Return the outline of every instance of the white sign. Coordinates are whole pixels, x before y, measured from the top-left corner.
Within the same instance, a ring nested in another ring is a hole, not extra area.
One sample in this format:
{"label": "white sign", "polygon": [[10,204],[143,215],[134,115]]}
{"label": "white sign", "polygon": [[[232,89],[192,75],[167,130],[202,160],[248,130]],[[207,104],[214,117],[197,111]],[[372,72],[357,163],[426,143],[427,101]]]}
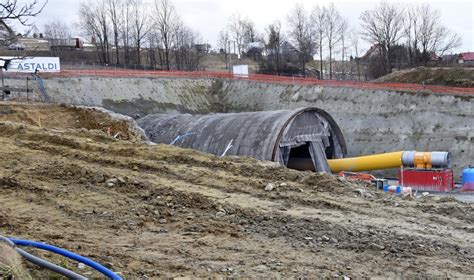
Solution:
{"label": "white sign", "polygon": [[0,67],[4,66],[6,61],[10,61],[7,65],[7,69],[3,71],[10,72],[35,73],[36,71],[39,73],[43,73],[60,72],[60,62],[59,57],[23,57],[25,58],[17,57],[0,57]]}
{"label": "white sign", "polygon": [[233,73],[235,77],[241,77],[248,78],[249,76],[248,65],[237,65],[233,66]]}

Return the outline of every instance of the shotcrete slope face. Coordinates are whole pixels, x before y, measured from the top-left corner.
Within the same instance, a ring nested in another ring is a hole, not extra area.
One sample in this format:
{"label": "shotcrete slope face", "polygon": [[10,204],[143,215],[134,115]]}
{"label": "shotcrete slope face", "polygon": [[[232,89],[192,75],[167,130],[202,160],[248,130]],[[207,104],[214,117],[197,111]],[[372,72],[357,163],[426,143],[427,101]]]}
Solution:
{"label": "shotcrete slope face", "polygon": [[138,120],[138,124],[144,129],[150,140],[156,143],[173,144],[181,147],[194,149],[218,155],[229,155],[248,156],[263,160],[274,161],[294,169],[303,170],[315,170],[329,172],[329,168],[326,161],[328,159],[342,158],[347,152],[343,136],[338,126],[328,113],[318,108],[301,108],[303,109],[239,113],[200,115],[178,115],[158,114],[150,115]]}
{"label": "shotcrete slope face", "polygon": [[[377,90],[360,88],[302,85],[297,83],[289,85],[238,80],[167,78],[120,78],[86,77],[74,78],[45,78],[45,86],[52,102],[79,105],[103,107],[112,111],[136,118],[144,117],[149,114],[169,114],[186,113],[195,114],[232,113],[295,109],[305,107],[315,107],[323,109],[331,115],[340,127],[347,143],[348,157],[352,157],[398,151],[450,151],[453,156],[453,168],[458,179],[464,168],[473,163],[474,153],[474,130],[472,126],[474,115],[474,94],[437,94],[426,91]],[[26,81],[19,79],[6,79],[5,84],[12,87],[24,88]],[[388,170],[376,175],[396,177],[396,170]],[[18,96],[14,92],[11,97]]]}

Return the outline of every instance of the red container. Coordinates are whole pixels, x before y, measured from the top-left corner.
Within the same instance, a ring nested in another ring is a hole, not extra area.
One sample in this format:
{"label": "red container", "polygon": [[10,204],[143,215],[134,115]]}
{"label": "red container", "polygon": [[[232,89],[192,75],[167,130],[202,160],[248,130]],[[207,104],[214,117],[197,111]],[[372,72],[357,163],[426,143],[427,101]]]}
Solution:
{"label": "red container", "polygon": [[424,191],[441,192],[449,192],[454,190],[454,175],[452,169],[443,169],[439,170],[431,169],[423,170],[425,169],[406,169],[398,171],[399,185],[406,187],[410,187],[414,190]]}

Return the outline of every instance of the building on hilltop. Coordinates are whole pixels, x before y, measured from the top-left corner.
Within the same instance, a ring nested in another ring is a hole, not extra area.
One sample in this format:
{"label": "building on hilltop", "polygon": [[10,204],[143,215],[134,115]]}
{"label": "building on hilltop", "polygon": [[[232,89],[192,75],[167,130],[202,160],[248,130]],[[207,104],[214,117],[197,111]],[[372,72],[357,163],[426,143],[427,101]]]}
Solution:
{"label": "building on hilltop", "polygon": [[458,59],[458,61],[459,65],[467,67],[471,67],[474,66],[474,52],[467,52],[459,54]]}

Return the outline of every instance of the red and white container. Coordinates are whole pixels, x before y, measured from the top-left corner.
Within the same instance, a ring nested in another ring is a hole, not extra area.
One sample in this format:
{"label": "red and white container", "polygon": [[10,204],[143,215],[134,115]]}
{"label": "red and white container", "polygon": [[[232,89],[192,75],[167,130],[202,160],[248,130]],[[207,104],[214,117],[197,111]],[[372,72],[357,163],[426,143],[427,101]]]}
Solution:
{"label": "red and white container", "polygon": [[439,192],[449,192],[454,190],[454,174],[452,169],[401,169],[398,174],[399,180],[399,184],[404,187],[410,187],[414,190],[422,191]]}

